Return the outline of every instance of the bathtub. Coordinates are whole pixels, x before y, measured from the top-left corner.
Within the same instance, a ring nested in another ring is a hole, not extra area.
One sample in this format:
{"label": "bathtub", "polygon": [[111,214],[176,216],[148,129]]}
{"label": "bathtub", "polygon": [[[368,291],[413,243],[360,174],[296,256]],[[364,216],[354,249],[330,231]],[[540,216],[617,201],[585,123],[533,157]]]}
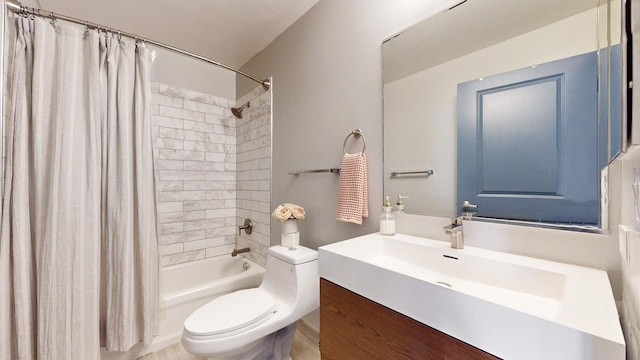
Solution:
{"label": "bathtub", "polygon": [[129,360],[161,349],[179,342],[181,337],[184,321],[196,309],[219,296],[241,289],[256,287],[261,284],[265,269],[243,256],[233,257],[226,255],[166,267],[161,269],[159,278],[160,296],[159,332],[151,344],[145,346],[140,343],[127,352],[107,352],[103,349],[101,353],[101,360]]}

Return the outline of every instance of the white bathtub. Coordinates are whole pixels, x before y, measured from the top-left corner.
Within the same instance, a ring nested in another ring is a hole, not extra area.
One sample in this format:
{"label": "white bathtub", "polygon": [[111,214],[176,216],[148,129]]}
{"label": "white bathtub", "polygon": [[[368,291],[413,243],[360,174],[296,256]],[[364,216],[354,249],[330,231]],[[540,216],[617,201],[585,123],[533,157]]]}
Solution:
{"label": "white bathtub", "polygon": [[101,360],[129,360],[161,349],[179,342],[181,337],[184,321],[194,310],[221,295],[241,289],[260,286],[265,270],[261,266],[241,256],[233,257],[227,255],[218,257],[165,267],[160,272],[160,316],[159,333],[149,345],[145,346],[141,344],[134,346],[130,351],[117,353],[102,351]]}

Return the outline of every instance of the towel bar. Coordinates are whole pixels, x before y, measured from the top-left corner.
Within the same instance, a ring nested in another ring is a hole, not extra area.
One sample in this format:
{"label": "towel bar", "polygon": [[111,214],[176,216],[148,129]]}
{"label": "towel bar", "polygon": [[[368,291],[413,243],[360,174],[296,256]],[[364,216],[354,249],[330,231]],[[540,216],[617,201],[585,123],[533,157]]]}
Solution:
{"label": "towel bar", "polygon": [[299,170],[289,171],[288,174],[297,176],[301,174],[316,173],[324,173],[328,172],[338,174],[339,176],[341,168],[329,168],[331,169],[326,169],[306,170]]}
{"label": "towel bar", "polygon": [[395,177],[403,175],[420,175],[429,176],[434,174],[434,170],[425,170],[421,171],[393,171],[390,173],[390,177]]}

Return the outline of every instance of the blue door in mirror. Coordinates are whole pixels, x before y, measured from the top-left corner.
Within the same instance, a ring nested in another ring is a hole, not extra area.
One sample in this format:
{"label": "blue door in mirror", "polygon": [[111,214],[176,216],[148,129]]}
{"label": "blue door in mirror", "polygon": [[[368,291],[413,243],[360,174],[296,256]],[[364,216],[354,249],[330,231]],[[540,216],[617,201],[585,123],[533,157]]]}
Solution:
{"label": "blue door in mirror", "polygon": [[458,170],[458,209],[465,200],[478,205],[478,216],[506,219],[549,222],[597,225],[599,220],[599,190],[597,95],[597,56],[593,52],[489,77],[458,84]]}

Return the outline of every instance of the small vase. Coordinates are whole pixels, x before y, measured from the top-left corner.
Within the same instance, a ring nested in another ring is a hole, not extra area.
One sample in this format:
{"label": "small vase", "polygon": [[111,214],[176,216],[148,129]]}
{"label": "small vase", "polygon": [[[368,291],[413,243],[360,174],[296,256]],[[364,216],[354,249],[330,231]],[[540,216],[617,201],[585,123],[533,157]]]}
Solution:
{"label": "small vase", "polygon": [[282,225],[282,233],[285,234],[290,234],[298,232],[298,220],[293,218],[291,218],[281,223],[283,224]]}
{"label": "small vase", "polygon": [[295,249],[299,245],[299,241],[298,220],[296,219],[289,219],[283,222],[282,221],[282,226],[281,245],[289,248],[290,249]]}

